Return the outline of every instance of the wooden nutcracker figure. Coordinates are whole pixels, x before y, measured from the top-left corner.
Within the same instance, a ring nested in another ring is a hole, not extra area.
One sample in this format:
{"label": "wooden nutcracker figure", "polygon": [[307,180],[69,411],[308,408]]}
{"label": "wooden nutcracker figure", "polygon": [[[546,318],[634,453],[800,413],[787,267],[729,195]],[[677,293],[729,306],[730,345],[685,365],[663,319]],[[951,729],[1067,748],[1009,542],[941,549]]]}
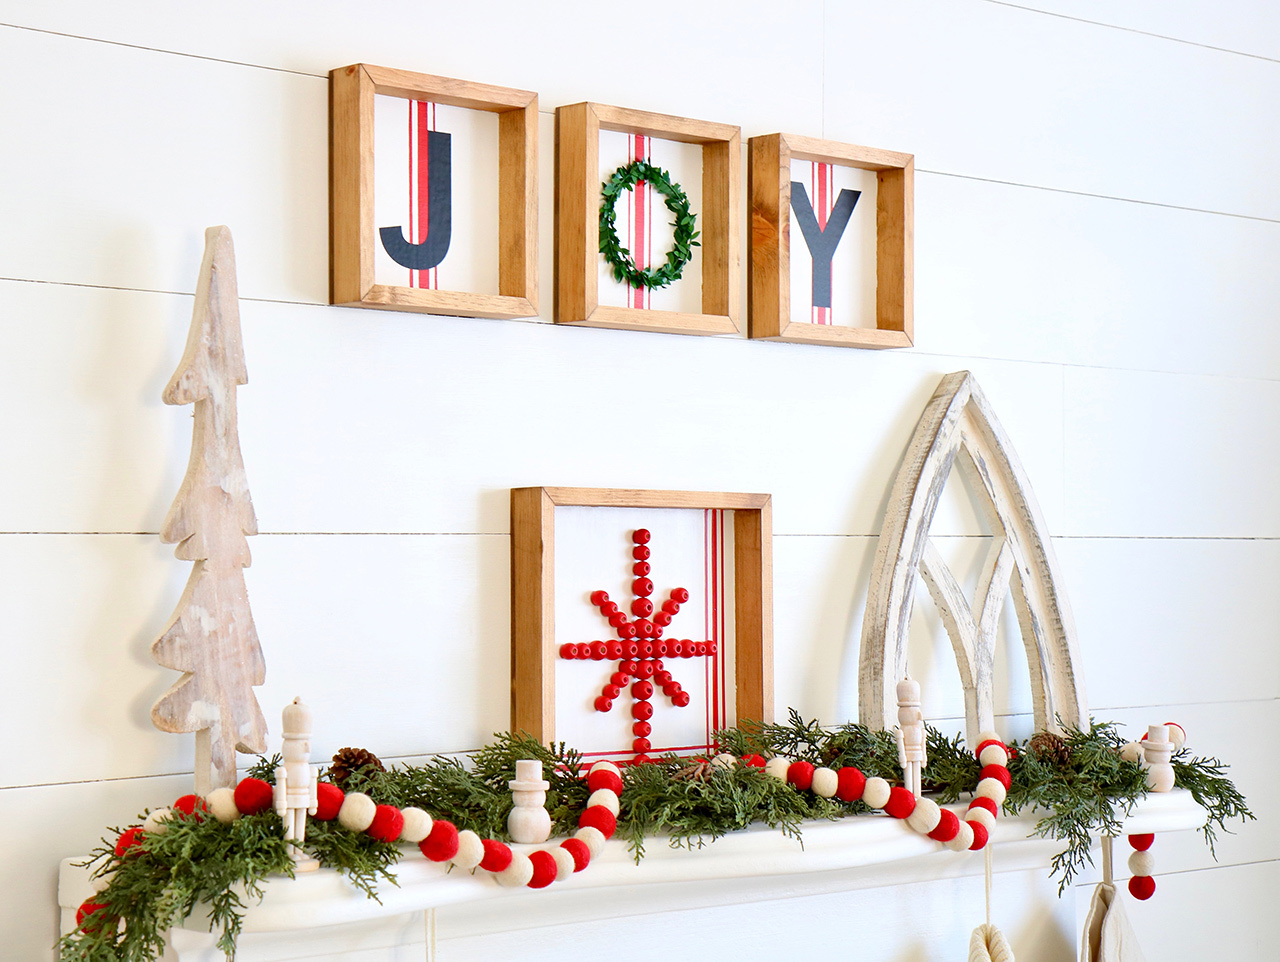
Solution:
{"label": "wooden nutcracker figure", "polygon": [[923,768],[927,762],[925,726],[920,705],[920,684],[908,676],[897,684],[898,718],[898,730],[896,734],[899,753],[899,761],[904,773],[904,784],[917,798],[922,794],[921,781]]}
{"label": "wooden nutcracker figure", "polygon": [[284,821],[286,839],[295,842],[290,848],[296,871],[310,871],[318,868],[318,861],[306,855],[302,846],[305,836],[307,814],[316,815],[318,803],[317,792],[318,786],[317,773],[309,766],[310,740],[313,723],[312,711],[297,697],[282,712],[282,752],[284,763],[276,768],[274,794],[275,809]]}

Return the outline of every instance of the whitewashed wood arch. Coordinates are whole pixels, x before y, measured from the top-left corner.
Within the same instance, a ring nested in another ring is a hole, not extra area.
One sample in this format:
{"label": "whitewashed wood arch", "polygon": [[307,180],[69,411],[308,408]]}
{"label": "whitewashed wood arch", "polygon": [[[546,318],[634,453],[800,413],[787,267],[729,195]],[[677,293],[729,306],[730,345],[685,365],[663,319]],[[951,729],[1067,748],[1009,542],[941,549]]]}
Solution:
{"label": "whitewashed wood arch", "polygon": [[[1039,507],[1014,450],[972,374],[964,370],[944,377],[924,410],[896,477],[877,549],[861,639],[859,709],[861,723],[878,730],[896,723],[895,684],[907,674],[907,639],[917,580],[921,575],[938,607],[954,649],[965,694],[967,738],[974,745],[979,732],[994,729],[992,681],[996,632],[1006,596],[1011,588],[1029,666],[1036,730],[1060,730],[1056,720],[1073,727],[1088,727],[1088,712],[1078,662],[1074,622],[1060,583],[1059,569]],[[930,539],[930,529],[941,494],[957,463],[975,489],[986,493],[982,501],[993,536],[972,605]]]}

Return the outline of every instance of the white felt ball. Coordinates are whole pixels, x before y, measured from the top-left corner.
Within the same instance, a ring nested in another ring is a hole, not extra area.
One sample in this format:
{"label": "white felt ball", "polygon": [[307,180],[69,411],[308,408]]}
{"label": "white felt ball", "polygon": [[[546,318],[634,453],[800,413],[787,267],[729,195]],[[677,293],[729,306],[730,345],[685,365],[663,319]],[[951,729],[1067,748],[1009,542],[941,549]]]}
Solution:
{"label": "white felt ball", "polygon": [[1128,865],[1131,874],[1142,876],[1153,876],[1155,867],[1155,859],[1149,851],[1135,851],[1129,856]]}
{"label": "white felt ball", "polygon": [[206,799],[206,807],[220,823],[228,824],[240,818],[241,814],[235,802],[233,788],[223,787],[210,792]]}
{"label": "white felt ball", "polygon": [[977,738],[977,745],[987,741],[998,741],[1003,743],[1003,740],[998,733],[991,731],[982,731]]}
{"label": "white felt ball", "polygon": [[728,769],[733,768],[737,762],[737,757],[729,753],[718,753],[711,761],[711,767]]}
{"label": "white felt ball", "polygon": [[589,774],[599,771],[608,771],[621,777],[621,771],[615,764],[606,760],[601,760],[593,764],[589,770]]}
{"label": "white felt ball", "polygon": [[604,849],[606,839],[602,832],[593,827],[587,826],[578,829],[573,835],[587,845],[591,859],[597,858]]}
{"label": "white felt ball", "polygon": [[168,808],[160,808],[148,814],[143,824],[144,831],[149,834],[162,835],[167,829],[166,823],[174,818],[174,812]]}
{"label": "white felt ball", "polygon": [[415,806],[402,809],[404,824],[400,837],[405,842],[416,843],[420,842],[430,834],[433,824],[433,820],[429,814]]}
{"label": "white felt ball", "polygon": [[838,775],[834,770],[824,767],[815,768],[812,780],[811,789],[817,795],[824,798],[830,798],[834,796],[838,787]]}
{"label": "white felt ball", "polygon": [[787,773],[791,763],[789,759],[779,756],[770,759],[767,761],[764,769],[766,774],[784,782],[787,782]]}
{"label": "white felt ball", "polygon": [[891,787],[885,779],[874,776],[867,779],[861,800],[870,807],[874,809],[881,809],[889,802],[891,795]]}
{"label": "white felt ball", "polygon": [[457,867],[468,871],[476,869],[484,858],[485,853],[483,843],[479,836],[471,830],[463,830],[458,832],[458,849],[455,855],[450,861]]}
{"label": "white felt ball", "polygon": [[979,754],[979,761],[982,766],[993,765],[1007,767],[1009,758],[1005,749],[998,745],[989,745]]}
{"label": "white felt ball", "polygon": [[599,789],[592,793],[588,800],[587,807],[598,805],[605,807],[616,817],[619,813],[620,805],[617,794],[608,789]]}
{"label": "white felt ball", "polygon": [[992,831],[996,822],[996,816],[985,808],[979,807],[969,810],[965,815],[965,821],[974,822],[981,824],[987,829],[988,833]]}
{"label": "white felt ball", "polygon": [[970,825],[966,822],[962,820],[959,824],[958,830],[956,836],[949,841],[944,843],[948,849],[959,852],[968,850],[974,842],[974,834]]}
{"label": "white felt ball", "polygon": [[338,814],[338,821],[345,828],[353,832],[363,832],[369,828],[376,814],[376,804],[367,794],[356,792],[345,795]]}
{"label": "white felt ball", "polygon": [[915,808],[906,820],[909,827],[920,835],[925,835],[937,828],[941,820],[941,810],[937,803],[930,799],[921,797],[916,800]]}
{"label": "white felt ball", "polygon": [[554,860],[556,865],[556,874],[555,881],[563,881],[573,875],[575,871],[575,862],[571,852],[558,845],[547,850]]}
{"label": "white felt ball", "polygon": [[511,887],[521,887],[527,885],[533,876],[534,868],[532,863],[528,856],[522,853],[513,851],[510,866],[494,875],[500,884]]}
{"label": "white felt ball", "polygon": [[1121,758],[1127,761],[1134,762],[1142,762],[1144,755],[1140,743],[1131,741],[1125,744],[1120,751]]}
{"label": "white felt ball", "polygon": [[1186,732],[1180,724],[1172,722],[1167,722],[1168,736],[1169,740],[1172,744],[1175,751],[1181,749],[1186,741]]}
{"label": "white felt ball", "polygon": [[991,798],[998,808],[1005,800],[1007,792],[1002,782],[994,778],[987,777],[980,780],[975,791],[975,796]]}

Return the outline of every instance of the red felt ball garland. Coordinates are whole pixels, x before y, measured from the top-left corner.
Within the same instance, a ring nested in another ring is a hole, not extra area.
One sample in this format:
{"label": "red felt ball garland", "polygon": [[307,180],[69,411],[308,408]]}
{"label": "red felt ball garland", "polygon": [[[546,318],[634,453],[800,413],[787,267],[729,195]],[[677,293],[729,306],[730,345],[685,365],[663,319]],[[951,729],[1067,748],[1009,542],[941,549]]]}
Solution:
{"label": "red felt ball garland", "polygon": [[1128,888],[1132,896],[1139,900],[1148,900],[1154,893],[1157,886],[1152,875],[1154,868],[1154,859],[1148,850],[1154,842],[1154,833],[1128,835],[1128,842],[1135,851],[1129,856],[1128,865],[1133,874],[1128,883]]}

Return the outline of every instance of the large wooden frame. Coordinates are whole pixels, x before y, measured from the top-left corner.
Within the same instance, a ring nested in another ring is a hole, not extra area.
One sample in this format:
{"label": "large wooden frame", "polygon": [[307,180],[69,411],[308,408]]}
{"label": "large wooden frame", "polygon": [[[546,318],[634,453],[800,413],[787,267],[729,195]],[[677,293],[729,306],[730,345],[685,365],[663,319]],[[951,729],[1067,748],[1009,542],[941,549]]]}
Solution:
{"label": "large wooden frame", "polygon": [[[585,102],[556,109],[556,243],[555,322],[566,324],[687,334],[730,334],[739,332],[741,190],[740,127]],[[699,223],[702,258],[702,314],[608,306],[598,304],[599,218],[601,183],[599,172],[599,134],[602,129],[702,145],[702,207]]]}
{"label": "large wooden frame", "polygon": [[[748,180],[751,208],[751,228],[748,254],[749,292],[749,337],[792,342],[875,349],[910,347],[913,343],[913,155],[779,133],[750,138]],[[791,162],[792,158],[875,171],[877,175],[876,329],[794,323],[790,318],[790,276]]]}
{"label": "large wooden frame", "polygon": [[773,720],[771,496],[766,494],[723,493],[590,488],[530,487],[511,490],[512,731],[525,731],[545,744],[555,739],[554,554],[556,506],[729,509],[734,511],[735,692],[737,717],[769,722]]}
{"label": "large wooden frame", "polygon": [[[450,315],[501,318],[529,317],[538,314],[537,191],[538,101],[535,93],[356,63],[330,72],[331,304]],[[374,218],[374,96],[378,94],[493,112],[499,114],[499,295],[433,290],[375,284],[374,276],[376,237]]]}

